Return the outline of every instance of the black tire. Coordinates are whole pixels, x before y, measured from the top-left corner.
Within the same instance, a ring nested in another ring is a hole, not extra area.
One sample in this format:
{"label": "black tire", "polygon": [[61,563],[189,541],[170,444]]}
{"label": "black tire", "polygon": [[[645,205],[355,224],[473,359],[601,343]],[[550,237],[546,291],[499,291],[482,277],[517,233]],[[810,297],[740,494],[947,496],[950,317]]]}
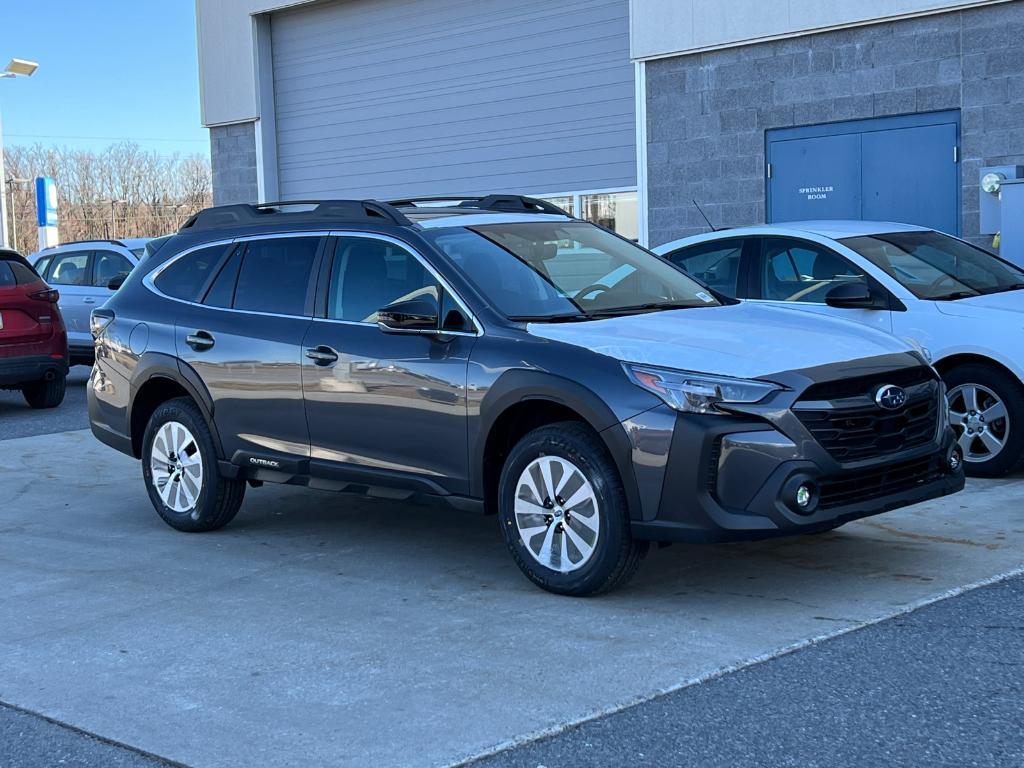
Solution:
{"label": "black tire", "polygon": [[[951,394],[956,387],[972,384],[986,388],[999,397],[1006,406],[1008,430],[1003,448],[990,459],[979,461],[964,461],[966,475],[973,477],[992,478],[1001,477],[1024,466],[1024,387],[1019,380],[998,367],[977,363],[970,363],[957,366],[949,370],[943,378]],[[962,435],[964,428],[963,424],[953,423],[958,438]]]}
{"label": "black tire", "polygon": [[21,390],[26,401],[32,409],[48,409],[58,407],[64,400],[66,389],[66,375],[60,374],[50,380],[44,380],[23,386]]}
{"label": "black tire", "polygon": [[[222,528],[236,516],[243,499],[246,486],[244,480],[226,479],[219,475],[216,450],[210,430],[202,413],[190,398],[177,398],[161,404],[150,417],[143,437],[142,454],[143,476],[152,504],[162,519],[174,529],[185,532],[207,532]],[[202,467],[202,482],[197,499],[191,508],[180,512],[167,505],[154,484],[151,461],[155,439],[160,428],[169,422],[176,422],[186,427],[195,439]]]}
{"label": "black tire", "polygon": [[[503,467],[499,484],[498,514],[503,536],[516,563],[526,576],[538,586],[553,593],[574,596],[590,596],[610,591],[626,583],[634,574],[648,549],[648,541],[634,541],[631,534],[627,500],[619,473],[600,438],[588,426],[575,422],[561,422],[536,429],[524,436],[512,450]],[[600,529],[590,558],[579,569],[564,573],[541,564],[527,548],[516,524],[515,503],[519,478],[530,463],[543,456],[556,456],[568,460],[580,470],[593,489],[596,498]]]}

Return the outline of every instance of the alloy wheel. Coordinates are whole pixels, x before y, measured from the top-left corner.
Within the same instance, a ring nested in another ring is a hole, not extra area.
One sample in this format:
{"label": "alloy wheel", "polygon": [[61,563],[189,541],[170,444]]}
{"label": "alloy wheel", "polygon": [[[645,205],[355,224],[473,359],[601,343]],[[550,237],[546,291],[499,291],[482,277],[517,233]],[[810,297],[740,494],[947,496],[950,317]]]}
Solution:
{"label": "alloy wheel", "polygon": [[186,513],[194,509],[201,493],[203,481],[203,471],[200,448],[193,434],[181,422],[169,421],[161,426],[154,436],[151,448],[150,465],[153,484],[165,505],[175,512]]}
{"label": "alloy wheel", "polygon": [[559,456],[542,456],[530,462],[522,472],[517,483],[514,510],[519,535],[533,559],[545,567],[560,573],[569,573],[586,565],[594,553],[600,533],[600,521],[598,501],[593,487],[580,468],[570,461]]}
{"label": "alloy wheel", "polygon": [[957,433],[958,442],[968,463],[978,463],[992,460],[1003,450],[1009,436],[1011,426],[1006,405],[998,395],[989,388],[975,384],[963,384],[954,388],[948,393],[949,413],[950,421]]}

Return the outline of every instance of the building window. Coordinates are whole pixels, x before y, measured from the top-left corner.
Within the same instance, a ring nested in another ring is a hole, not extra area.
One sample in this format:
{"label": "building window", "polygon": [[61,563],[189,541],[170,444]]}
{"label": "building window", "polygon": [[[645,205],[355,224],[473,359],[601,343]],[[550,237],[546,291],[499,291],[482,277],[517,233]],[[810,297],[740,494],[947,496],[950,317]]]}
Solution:
{"label": "building window", "polygon": [[536,197],[552,203],[564,209],[570,214],[601,225],[613,230],[619,234],[635,241],[639,237],[638,206],[638,194],[634,189],[624,191],[611,191],[568,193],[553,195],[536,195]]}

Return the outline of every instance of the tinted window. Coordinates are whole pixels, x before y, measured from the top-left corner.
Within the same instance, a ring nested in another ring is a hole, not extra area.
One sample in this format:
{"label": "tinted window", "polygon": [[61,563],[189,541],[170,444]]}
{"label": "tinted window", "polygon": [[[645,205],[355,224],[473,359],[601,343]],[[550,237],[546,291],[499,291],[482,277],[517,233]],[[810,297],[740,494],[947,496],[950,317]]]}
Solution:
{"label": "tinted window", "polygon": [[743,244],[743,240],[725,240],[701,244],[686,248],[668,255],[671,261],[722,293],[731,296],[736,296],[738,291],[738,281]]}
{"label": "tinted window", "polygon": [[133,266],[129,260],[121,254],[110,251],[95,251],[93,258],[93,276],[92,285],[94,286],[106,288],[112,279],[119,276],[127,276],[131,271]]}
{"label": "tinted window", "polygon": [[1018,289],[1024,287],[1024,270],[978,248],[941,233],[929,231],[885,234],[844,239],[843,244],[859,253],[899,282],[920,299],[951,299]]}
{"label": "tinted window", "polygon": [[237,278],[241,261],[242,248],[238,248],[234,252],[221,269],[203,300],[205,305],[228,308],[232,306]]}
{"label": "tinted window", "polygon": [[359,322],[376,323],[378,310],[395,301],[414,298],[425,293],[432,293],[436,299],[438,292],[437,281],[416,257],[404,249],[383,241],[365,238],[338,238],[336,245],[328,296],[328,318]]}
{"label": "tinted window", "polygon": [[[33,268],[24,262],[17,259],[6,260],[0,261],[0,272],[2,272],[5,265],[13,277],[15,283],[20,286],[27,286],[40,281],[40,277]],[[11,285],[13,284],[2,283],[4,277],[0,274],[0,285]]]}
{"label": "tinted window", "polygon": [[290,237],[250,241],[243,256],[235,291],[234,308],[288,315],[306,315],[306,301],[312,269],[319,242],[319,237]]}
{"label": "tinted window", "polygon": [[54,256],[49,273],[49,283],[56,285],[64,285],[81,286],[87,284],[87,272],[89,251],[73,251]]}
{"label": "tinted window", "polygon": [[175,261],[157,276],[154,283],[157,288],[166,295],[189,301],[195,301],[225,251],[226,246],[218,245],[193,251]]}
{"label": "tinted window", "polygon": [[11,263],[4,260],[0,260],[0,287],[8,287],[16,285],[18,282],[11,267]]}
{"label": "tinted window", "polygon": [[767,300],[824,304],[826,294],[839,283],[856,282],[867,285],[866,275],[848,261],[832,251],[808,242],[778,238],[764,238],[761,275],[762,297]]}

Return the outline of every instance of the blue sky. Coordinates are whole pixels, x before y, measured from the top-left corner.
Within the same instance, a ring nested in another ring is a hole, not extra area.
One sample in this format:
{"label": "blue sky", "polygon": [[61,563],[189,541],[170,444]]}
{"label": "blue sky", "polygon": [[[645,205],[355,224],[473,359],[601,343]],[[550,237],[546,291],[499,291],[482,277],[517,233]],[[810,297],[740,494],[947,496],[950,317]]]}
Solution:
{"label": "blue sky", "polygon": [[64,0],[4,2],[0,3],[0,69],[13,57],[39,61],[40,67],[32,77],[0,80],[0,106],[5,144],[41,144],[98,150],[123,138],[136,141],[146,149],[166,154],[209,154],[208,132],[200,124],[194,0]]}

